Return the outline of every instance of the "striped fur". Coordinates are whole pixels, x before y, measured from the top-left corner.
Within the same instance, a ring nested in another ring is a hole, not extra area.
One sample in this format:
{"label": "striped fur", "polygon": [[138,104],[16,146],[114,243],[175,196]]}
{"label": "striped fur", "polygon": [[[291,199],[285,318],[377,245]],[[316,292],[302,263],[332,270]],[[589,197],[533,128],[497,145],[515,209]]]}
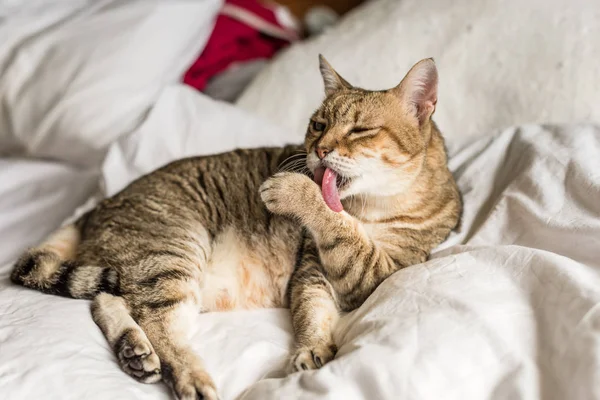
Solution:
{"label": "striped fur", "polygon": [[[340,310],[349,311],[359,306],[383,280],[399,269],[425,261],[433,248],[445,239],[458,222],[461,204],[458,190],[447,168],[443,139],[431,119],[436,103],[437,74],[431,59],[416,64],[399,86],[387,91],[374,92],[352,87],[322,59],[320,63],[328,97],[311,118],[304,145],[236,151],[208,157],[196,157],[177,161],[140,178],[116,195],[108,198],[73,224],[62,228],[37,247],[26,252],[17,262],[11,277],[14,282],[46,293],[93,300],[92,316],[114,350],[121,369],[145,384],[165,380],[179,399],[218,399],[216,388],[200,357],[192,351],[189,341],[190,325],[196,312],[290,306],[297,345],[291,365],[294,370],[318,368],[333,359],[337,349],[332,337]],[[337,214],[327,207],[311,175],[320,164],[335,169],[342,178],[339,186],[345,211]],[[316,149],[328,149],[323,160],[317,157]]]}

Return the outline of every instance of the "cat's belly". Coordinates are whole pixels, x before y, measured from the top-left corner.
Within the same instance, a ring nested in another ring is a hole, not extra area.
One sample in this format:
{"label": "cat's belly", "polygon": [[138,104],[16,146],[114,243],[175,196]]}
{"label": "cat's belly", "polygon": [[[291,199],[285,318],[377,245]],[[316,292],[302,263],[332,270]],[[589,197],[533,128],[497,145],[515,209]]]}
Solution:
{"label": "cat's belly", "polygon": [[201,298],[203,311],[223,311],[237,309],[272,308],[287,307],[286,289],[293,269],[296,255],[294,245],[289,241],[273,239],[252,242],[231,229],[226,231],[218,237],[214,244],[213,250],[207,270],[203,274],[203,280],[201,288]]}

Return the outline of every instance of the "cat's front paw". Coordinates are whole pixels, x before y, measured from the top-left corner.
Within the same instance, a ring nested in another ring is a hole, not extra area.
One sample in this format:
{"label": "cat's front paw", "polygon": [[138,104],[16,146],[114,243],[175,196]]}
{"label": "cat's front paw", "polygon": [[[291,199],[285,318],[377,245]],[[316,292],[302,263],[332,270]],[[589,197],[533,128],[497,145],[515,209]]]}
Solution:
{"label": "cat's front paw", "polygon": [[335,344],[329,343],[321,343],[314,346],[308,347],[302,347],[298,349],[292,358],[292,367],[293,371],[311,370],[320,368],[334,358],[337,351]]}
{"label": "cat's front paw", "polygon": [[276,174],[264,182],[261,186],[259,190],[261,198],[268,210],[275,214],[295,216],[302,216],[303,213],[314,211],[315,205],[319,204],[319,200],[323,203],[318,187],[308,176],[297,173],[284,172]]}

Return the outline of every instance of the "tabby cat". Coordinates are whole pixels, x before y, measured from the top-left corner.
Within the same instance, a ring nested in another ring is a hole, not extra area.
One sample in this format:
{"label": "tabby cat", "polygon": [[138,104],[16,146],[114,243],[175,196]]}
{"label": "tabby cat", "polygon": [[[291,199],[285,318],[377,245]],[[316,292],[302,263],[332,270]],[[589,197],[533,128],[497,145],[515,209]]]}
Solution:
{"label": "tabby cat", "polygon": [[92,300],[92,316],[114,350],[121,368],[140,382],[151,383],[163,379],[180,399],[218,399],[216,386],[189,342],[190,323],[198,312],[267,307],[290,307],[297,346],[291,362],[295,370],[317,369],[334,358],[337,348],[331,336],[340,312],[359,307],[382,281],[399,269],[425,261],[431,250],[445,239],[458,223],[461,203],[456,184],[448,168],[443,138],[431,118],[437,102],[437,69],[430,58],[416,64],[398,86],[386,91],[369,91],[354,87],[336,73],[322,56],[320,66],[327,97],[310,121],[303,146],[238,150],[222,154],[178,160],[136,180],[118,194],[106,199],[71,225],[62,227],[39,246],[28,251],[17,261],[11,277],[14,282],[46,293]]}

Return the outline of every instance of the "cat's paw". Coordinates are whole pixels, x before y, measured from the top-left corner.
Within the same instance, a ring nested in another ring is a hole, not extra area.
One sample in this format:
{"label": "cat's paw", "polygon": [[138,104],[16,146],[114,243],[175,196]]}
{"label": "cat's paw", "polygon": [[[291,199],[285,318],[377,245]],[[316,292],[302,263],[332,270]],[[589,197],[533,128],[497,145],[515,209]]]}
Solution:
{"label": "cat's paw", "polygon": [[175,378],[173,386],[176,395],[179,400],[219,400],[216,387],[210,376],[206,372],[201,370],[199,371],[188,370],[180,372]]}
{"label": "cat's paw", "polygon": [[335,344],[321,343],[311,347],[302,347],[298,349],[292,358],[292,367],[293,371],[311,370],[320,368],[334,358],[337,351]]}
{"label": "cat's paw", "polygon": [[302,213],[311,210],[311,208],[320,197],[322,201],[318,186],[307,176],[299,173],[282,172],[274,175],[265,181],[260,187],[259,192],[262,200],[266,207],[274,214],[298,216]]}
{"label": "cat's paw", "polygon": [[161,379],[160,360],[154,351],[148,339],[138,334],[134,330],[126,331],[116,345],[115,351],[121,367],[125,372],[133,377],[137,380],[144,383],[155,383]]}

